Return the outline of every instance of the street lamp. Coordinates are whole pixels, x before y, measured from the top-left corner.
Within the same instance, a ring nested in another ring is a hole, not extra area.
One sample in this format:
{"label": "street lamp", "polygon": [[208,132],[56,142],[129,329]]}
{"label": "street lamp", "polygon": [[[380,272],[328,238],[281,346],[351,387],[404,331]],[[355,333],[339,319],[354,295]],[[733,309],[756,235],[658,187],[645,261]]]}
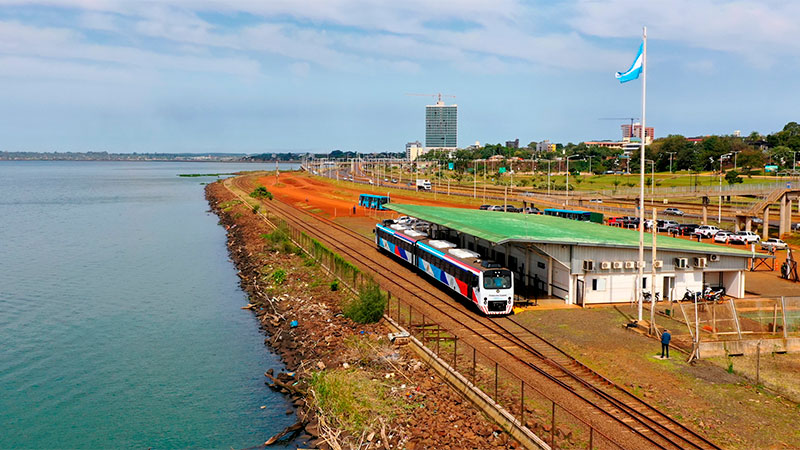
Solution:
{"label": "street lamp", "polygon": [[570,174],[569,167],[569,159],[575,157],[579,157],[580,155],[575,154],[577,155],[571,155],[566,157],[566,172],[567,170],[566,179],[566,203],[568,206],[569,196],[569,172]]}
{"label": "street lamp", "polygon": [[550,189],[550,180],[551,168],[551,164],[552,160],[548,159],[546,160],[538,160],[540,161],[544,161],[548,162],[547,182],[547,190],[548,196],[551,194]]}
{"label": "street lamp", "polygon": [[672,165],[673,155],[677,153],[678,152],[668,152],[670,156],[670,174],[672,174]]}

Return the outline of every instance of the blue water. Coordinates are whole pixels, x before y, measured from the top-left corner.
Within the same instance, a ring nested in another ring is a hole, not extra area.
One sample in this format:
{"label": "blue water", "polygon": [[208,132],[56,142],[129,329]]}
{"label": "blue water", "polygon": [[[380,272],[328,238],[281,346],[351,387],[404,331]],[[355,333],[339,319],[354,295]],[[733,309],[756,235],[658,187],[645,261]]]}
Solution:
{"label": "blue water", "polygon": [[275,168],[273,164],[171,163],[141,162],[0,162],[0,448],[239,448],[256,446],[295,420],[284,413],[290,406],[284,398],[264,386],[264,370],[283,367],[277,357],[268,351],[253,314],[239,308],[247,302],[227,253],[225,232],[208,209],[201,183],[215,178],[179,178],[178,173],[213,173]]}

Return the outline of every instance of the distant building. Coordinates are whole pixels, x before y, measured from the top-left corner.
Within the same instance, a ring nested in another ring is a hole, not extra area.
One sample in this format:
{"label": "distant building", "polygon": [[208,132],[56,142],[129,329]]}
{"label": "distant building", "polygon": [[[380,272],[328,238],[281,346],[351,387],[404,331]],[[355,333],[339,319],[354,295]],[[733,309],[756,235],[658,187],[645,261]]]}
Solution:
{"label": "distant building", "polygon": [[519,147],[519,140],[518,138],[513,141],[506,141],[505,146],[508,148],[513,148],[518,149]]}
{"label": "distant building", "polygon": [[425,145],[426,150],[435,149],[439,149],[453,151],[457,148],[457,105],[445,105],[441,99],[434,105],[426,105],[426,117],[425,122],[426,126]]}
{"label": "distant building", "polygon": [[[625,124],[621,125],[622,133],[622,137],[623,141],[628,142],[635,138],[642,139],[642,127],[640,123],[633,123],[633,130],[630,124]],[[646,127],[645,132],[645,144],[648,145],[653,142],[654,136],[654,127]]]}
{"label": "distant building", "polygon": [[475,141],[475,144],[471,145],[466,148],[468,150],[475,150],[481,148],[481,145],[479,141]]}
{"label": "distant building", "polygon": [[536,143],[536,148],[537,152],[553,152],[557,149],[555,144],[551,144],[549,140],[545,140],[540,142]]}
{"label": "distant building", "polygon": [[415,142],[410,142],[406,144],[405,148],[406,154],[406,159],[410,161],[415,161],[418,157],[424,155],[425,151],[420,141],[413,141]]}
{"label": "distant building", "polygon": [[625,143],[616,141],[585,141],[584,144],[591,147],[600,147],[614,149],[622,149]]}

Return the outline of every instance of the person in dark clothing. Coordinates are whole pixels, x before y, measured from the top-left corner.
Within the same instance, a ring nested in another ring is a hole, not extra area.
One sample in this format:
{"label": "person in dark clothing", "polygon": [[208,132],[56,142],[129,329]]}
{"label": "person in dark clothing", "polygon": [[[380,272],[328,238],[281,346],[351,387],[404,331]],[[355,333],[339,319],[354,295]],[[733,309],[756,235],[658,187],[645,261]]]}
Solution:
{"label": "person in dark clothing", "polygon": [[357,214],[356,213],[356,206],[353,206],[353,215]]}
{"label": "person in dark clothing", "polygon": [[662,351],[661,355],[662,359],[665,358],[665,354],[666,354],[666,358],[669,358],[669,344],[671,339],[671,335],[668,330],[665,329],[661,337]]}

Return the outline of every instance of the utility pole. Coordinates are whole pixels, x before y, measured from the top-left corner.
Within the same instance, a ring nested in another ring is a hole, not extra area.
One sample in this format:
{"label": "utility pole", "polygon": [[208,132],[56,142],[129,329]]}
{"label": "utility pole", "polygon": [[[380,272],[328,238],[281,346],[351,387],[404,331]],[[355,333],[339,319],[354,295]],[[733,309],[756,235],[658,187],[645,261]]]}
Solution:
{"label": "utility pole", "polygon": [[670,174],[674,173],[673,172],[672,169],[672,165],[673,155],[677,152],[668,152],[670,156]]}

